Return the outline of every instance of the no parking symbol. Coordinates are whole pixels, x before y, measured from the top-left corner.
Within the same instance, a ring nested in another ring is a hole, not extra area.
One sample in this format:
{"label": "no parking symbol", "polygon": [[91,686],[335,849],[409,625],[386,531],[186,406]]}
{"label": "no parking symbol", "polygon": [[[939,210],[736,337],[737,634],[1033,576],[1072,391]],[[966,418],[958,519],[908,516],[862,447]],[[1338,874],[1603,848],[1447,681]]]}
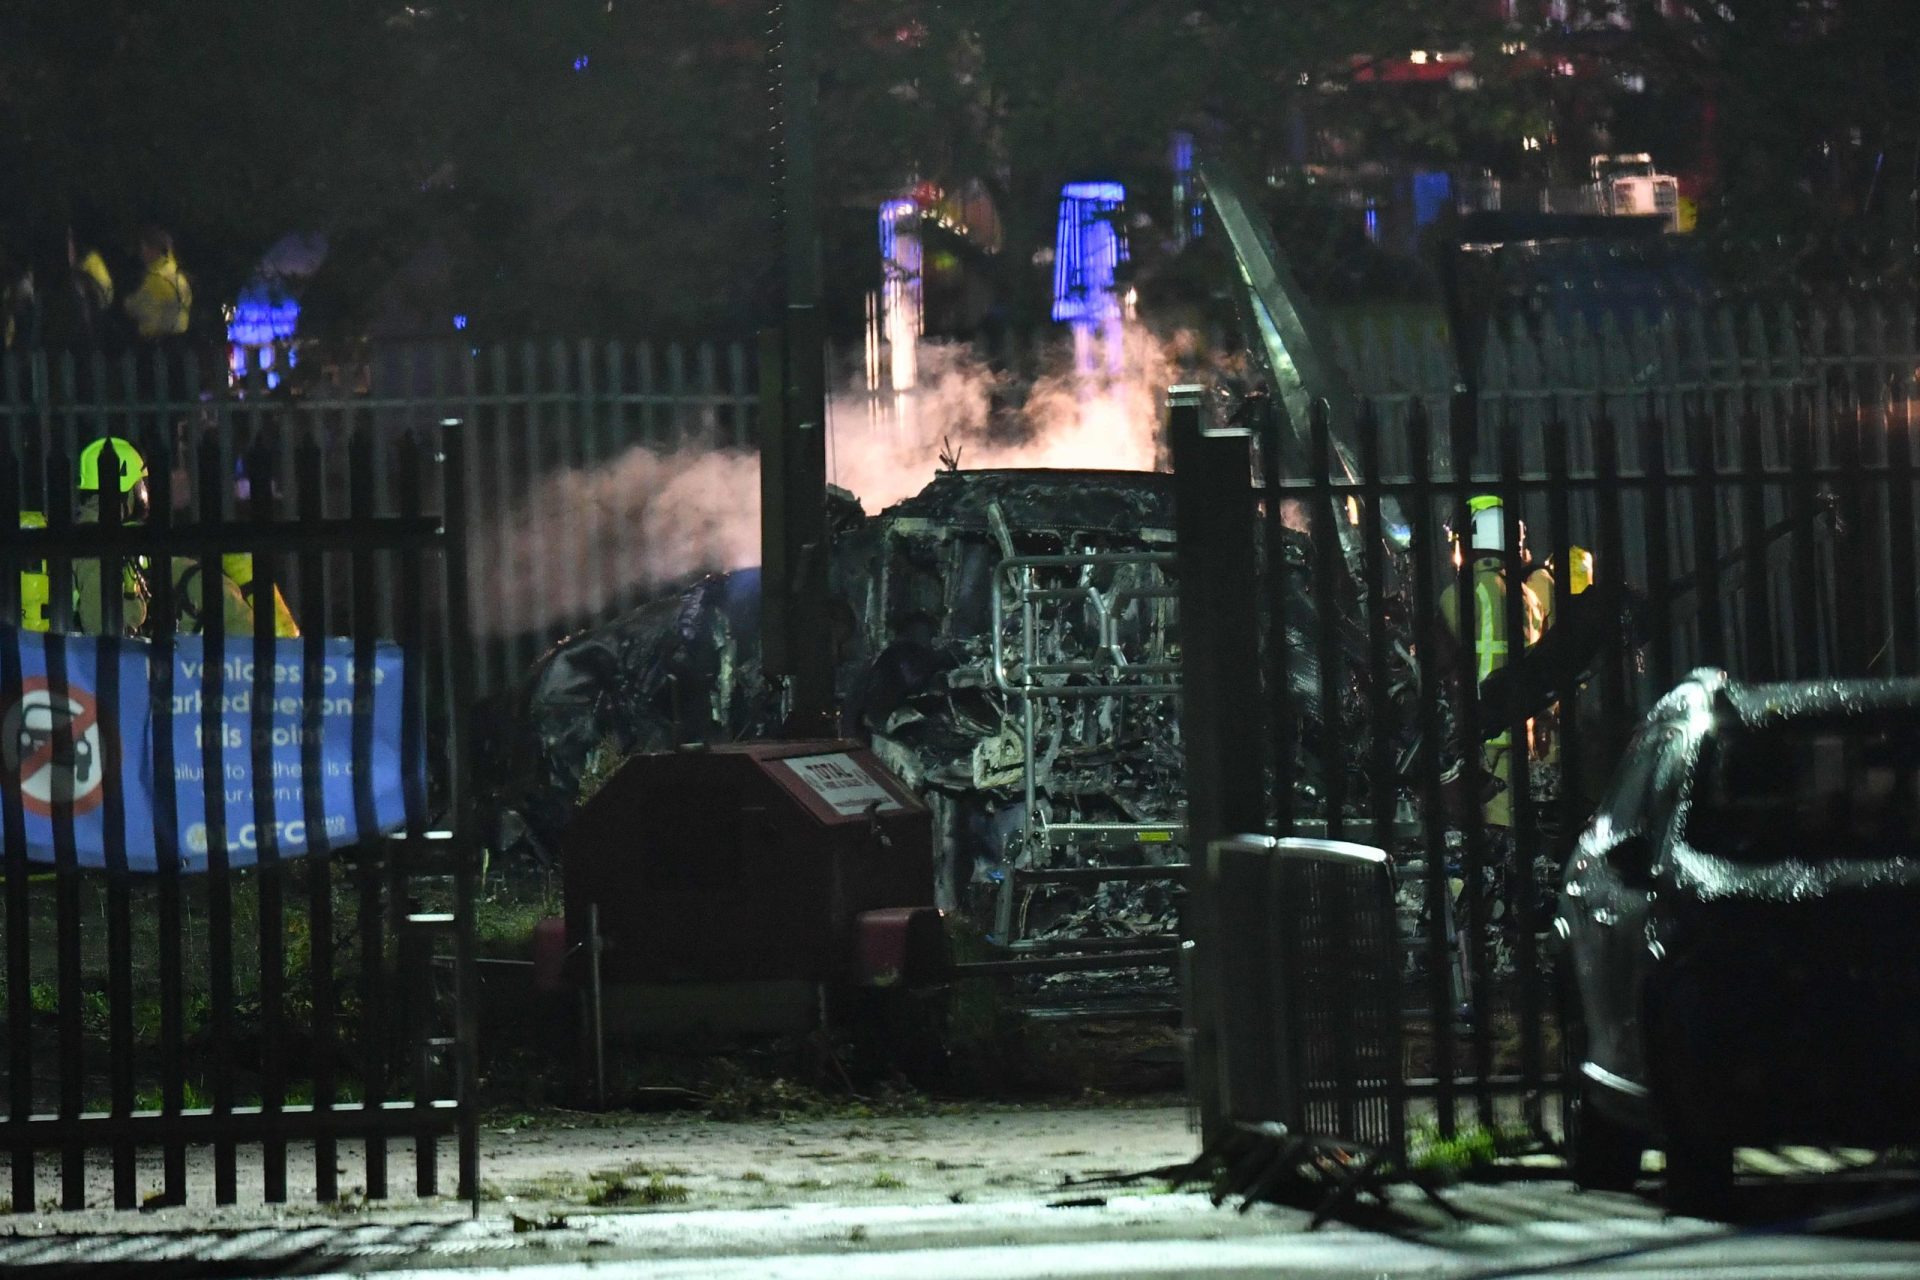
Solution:
{"label": "no parking symbol", "polygon": [[8,777],[18,776],[22,801],[29,813],[51,818],[56,802],[68,801],[75,817],[89,813],[103,803],[108,753],[94,695],[70,681],[62,696],[56,696],[44,676],[24,679],[21,698],[0,721],[0,756],[4,757]]}

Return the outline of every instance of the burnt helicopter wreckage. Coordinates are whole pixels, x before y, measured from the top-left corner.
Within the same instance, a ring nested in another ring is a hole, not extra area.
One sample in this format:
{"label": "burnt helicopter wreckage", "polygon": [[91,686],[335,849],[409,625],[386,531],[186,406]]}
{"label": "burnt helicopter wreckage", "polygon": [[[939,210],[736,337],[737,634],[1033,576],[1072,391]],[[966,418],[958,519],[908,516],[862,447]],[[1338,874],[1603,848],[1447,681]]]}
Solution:
{"label": "burnt helicopter wreckage", "polygon": [[[1109,862],[1165,863],[1178,855],[1184,791],[1177,691],[1166,677],[1179,663],[1179,622],[1171,588],[1174,517],[1171,477],[1160,473],[1038,470],[943,471],[918,494],[868,518],[845,493],[833,496],[835,535],[829,577],[841,732],[863,741],[934,809],[937,901],[989,925],[1007,871],[1018,864],[1082,862],[1105,845]],[[635,753],[775,736],[780,722],[779,694],[761,670],[758,569],[709,576],[560,643],[539,662],[488,752],[502,823],[500,846],[547,858],[575,807],[618,760]],[[1288,528],[1276,581],[1284,602],[1289,682],[1301,732],[1297,811],[1315,812],[1326,767],[1348,771],[1348,797],[1367,795],[1362,734],[1322,741],[1318,602],[1312,592],[1308,535]],[[1355,597],[1337,601],[1341,700],[1366,706],[1366,638]],[[1089,889],[1042,914],[1088,922],[1092,905],[1116,895]],[[1170,919],[1165,893],[1120,913]]]}
{"label": "burnt helicopter wreckage", "polygon": [[[1173,498],[1171,476],[1147,472],[948,469],[916,495],[869,517],[849,493],[830,492],[831,551],[826,578],[839,732],[862,741],[930,806],[934,824],[935,901],[998,937],[1170,935],[1176,890],[1150,871],[1184,858]],[[778,736],[781,691],[762,669],[760,571],[708,575],[560,643],[538,663],[485,753],[501,825],[494,847],[549,860],[573,811],[627,755]],[[1284,672],[1295,737],[1293,815],[1325,819],[1325,796],[1338,793],[1348,822],[1384,809],[1413,813],[1420,644],[1405,591],[1414,552],[1408,520],[1382,497],[1386,582],[1369,589],[1359,520],[1329,521],[1340,542],[1330,575],[1302,523],[1269,512],[1261,599],[1247,602],[1268,619],[1262,673],[1248,673],[1250,690]],[[1325,400],[1334,425],[1354,421],[1353,400],[1259,222],[1229,175],[1208,170],[1209,197],[1238,263],[1242,320],[1274,430],[1260,442],[1275,458],[1306,456],[1314,401]],[[1478,725],[1454,726],[1451,693],[1441,693],[1441,763],[1463,808],[1496,786],[1468,742],[1497,735],[1585,680],[1597,655],[1635,610],[1623,583],[1567,606],[1554,641],[1516,657],[1480,695]],[[1367,618],[1388,619],[1390,652],[1379,676],[1370,669]],[[1399,870],[1414,888],[1402,911],[1424,910],[1423,867],[1411,841]],[[1036,867],[1057,877],[1040,891],[1016,896],[1009,887]],[[1356,479],[1351,451],[1336,431],[1330,449],[1333,469]],[[1117,866],[1143,873],[1116,881],[1069,873]],[[1330,693],[1341,708],[1339,732],[1327,732],[1321,706]],[[1387,777],[1375,777],[1379,734],[1389,736]],[[1373,707],[1385,707],[1391,725],[1360,723]],[[1249,397],[1232,400],[1227,412],[1251,412]]]}

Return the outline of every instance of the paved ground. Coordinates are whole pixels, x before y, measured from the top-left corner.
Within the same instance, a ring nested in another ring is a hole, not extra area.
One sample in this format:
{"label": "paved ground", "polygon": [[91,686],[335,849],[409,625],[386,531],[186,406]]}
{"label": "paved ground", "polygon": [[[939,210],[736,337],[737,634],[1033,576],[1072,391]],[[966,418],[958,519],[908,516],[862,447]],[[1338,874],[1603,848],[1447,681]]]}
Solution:
{"label": "paved ground", "polygon": [[[1162,1102],[1131,1106],[1022,1107],[974,1105],[917,1115],[871,1116],[849,1108],[829,1117],[716,1121],[697,1114],[612,1115],[560,1112],[488,1118],[481,1131],[483,1211],[530,1214],[600,1207],[756,1208],[815,1203],[909,1204],[1009,1198],[1047,1193],[1067,1179],[1166,1166],[1190,1158],[1196,1148],[1182,1106]],[[238,1204],[218,1210],[220,1223],[237,1227],[271,1219],[458,1212],[458,1206],[412,1199],[415,1163],[411,1143],[388,1145],[389,1186],[397,1201],[367,1204],[364,1158],[360,1143],[342,1143],[337,1165],[344,1203],[336,1209],[312,1204],[313,1158],[310,1146],[296,1144],[288,1150],[290,1206],[265,1207],[258,1158],[242,1152]],[[55,1213],[60,1188],[52,1159],[40,1162],[41,1216],[14,1223],[41,1222],[49,1229],[112,1230],[184,1219],[200,1223],[212,1209],[210,1152],[190,1152],[189,1205],[134,1217],[111,1210],[110,1168],[103,1156],[88,1164],[88,1212]],[[145,1153],[136,1178],[142,1196],[162,1186],[158,1153]],[[437,1153],[440,1185],[451,1192],[456,1172],[450,1144]]]}
{"label": "paved ground", "polygon": [[447,1201],[406,1201],[380,1206],[209,1209],[201,1204],[149,1213],[24,1214],[1,1224],[0,1272],[138,1276],[396,1273],[510,1274],[518,1280],[599,1272],[667,1280],[864,1280],[868,1277],[1116,1277],[1285,1275],[1319,1277],[1605,1275],[1880,1280],[1920,1276],[1920,1207],[1910,1202],[1894,1225],[1835,1218],[1832,1207],[1860,1195],[1890,1196],[1889,1190],[1811,1193],[1777,1181],[1748,1188],[1752,1223],[1741,1228],[1666,1217],[1645,1197],[1580,1193],[1555,1179],[1458,1188],[1448,1198],[1465,1219],[1456,1223],[1410,1196],[1377,1231],[1337,1225],[1309,1234],[1304,1213],[1264,1205],[1244,1215],[1150,1185],[1113,1191],[1061,1186],[1062,1180],[1173,1163],[1194,1150],[1181,1108],[1161,1106],[1056,1110],[976,1109],[957,1114],[722,1123],[688,1117],[500,1119],[489,1127],[481,1217]]}

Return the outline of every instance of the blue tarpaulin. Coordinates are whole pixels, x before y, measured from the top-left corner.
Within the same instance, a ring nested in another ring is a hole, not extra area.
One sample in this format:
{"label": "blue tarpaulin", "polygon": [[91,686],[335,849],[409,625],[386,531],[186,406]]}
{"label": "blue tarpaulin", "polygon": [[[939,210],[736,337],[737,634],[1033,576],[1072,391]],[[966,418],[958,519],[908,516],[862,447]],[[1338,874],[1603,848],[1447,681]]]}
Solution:
{"label": "blue tarpaulin", "polygon": [[[56,861],[54,810],[70,800],[76,861],[85,868],[109,865],[108,822],[123,815],[126,867],[147,872],[177,864],[182,871],[204,872],[210,860],[202,735],[217,732],[228,864],[253,866],[265,845],[287,859],[321,848],[340,848],[405,825],[408,781],[422,794],[419,758],[410,781],[402,765],[403,658],[398,645],[376,645],[365,714],[371,731],[364,778],[355,777],[353,640],[323,641],[318,752],[323,832],[311,830],[304,793],[303,726],[306,720],[304,639],[277,640],[271,679],[259,690],[271,699],[271,783],[267,810],[256,815],[254,789],[254,646],[250,637],[228,639],[218,681],[220,707],[206,703],[204,645],[200,637],[176,637],[168,647],[131,639],[108,640],[0,630],[0,645],[18,644],[22,694],[0,714],[0,785],[19,789],[28,857],[36,863]],[[155,719],[152,695],[157,663],[172,654],[171,713]],[[65,691],[48,681],[48,651],[56,643],[65,654]],[[159,776],[155,750],[163,734],[172,742],[171,780]],[[110,706],[99,694],[102,656],[118,676]],[[169,832],[158,829],[159,802],[170,785],[175,819]]]}

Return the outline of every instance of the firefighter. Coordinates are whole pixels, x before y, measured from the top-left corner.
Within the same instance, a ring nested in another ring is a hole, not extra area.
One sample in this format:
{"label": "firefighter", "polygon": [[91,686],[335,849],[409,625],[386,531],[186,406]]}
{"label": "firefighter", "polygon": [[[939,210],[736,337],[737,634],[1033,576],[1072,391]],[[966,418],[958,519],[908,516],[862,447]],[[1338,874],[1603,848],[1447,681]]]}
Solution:
{"label": "firefighter", "polygon": [[[229,553],[222,556],[222,574],[240,593],[247,603],[250,612],[260,605],[253,557],[246,553]],[[276,582],[273,589],[274,635],[283,638],[296,638],[301,634],[289,607]],[[244,459],[236,459],[235,495],[244,516],[255,496],[253,484]],[[269,477],[264,483],[269,490],[273,485]],[[251,623],[247,633],[251,635]]]}
{"label": "firefighter", "polygon": [[[1471,642],[1477,681],[1483,683],[1492,672],[1508,665],[1512,649],[1508,632],[1507,595],[1511,583],[1521,578],[1519,550],[1506,547],[1505,511],[1498,496],[1484,495],[1472,498],[1451,532],[1457,555],[1471,564],[1474,589],[1472,616],[1474,632]],[[1512,794],[1517,784],[1510,733],[1505,730],[1482,744],[1482,765],[1502,786],[1483,803],[1483,820],[1490,827],[1509,828],[1512,823]],[[1527,632],[1518,638],[1523,646],[1538,638],[1537,620],[1546,616],[1528,581],[1520,579],[1516,588],[1523,593],[1523,625]],[[1467,643],[1461,635],[1457,580],[1443,591],[1439,604],[1442,620],[1456,644]]]}
{"label": "firefighter", "polygon": [[[1554,622],[1554,566],[1550,560],[1531,570],[1526,579],[1526,585],[1540,605],[1542,611],[1535,631],[1542,632]],[[1594,557],[1590,550],[1576,545],[1569,548],[1569,565],[1567,573],[1569,595],[1575,596],[1583,594],[1594,579]]]}
{"label": "firefighter", "polygon": [[[259,585],[255,579],[253,557],[247,553],[228,553],[221,556],[220,594],[223,603],[224,633],[229,638],[252,637]],[[177,631],[196,635],[203,631],[202,561],[175,559],[175,597],[178,614]],[[297,638],[301,631],[276,583],[273,593],[274,636],[284,638]]]}
{"label": "firefighter", "polygon": [[[142,524],[148,515],[147,467],[143,456],[131,442],[118,437],[105,437],[89,443],[80,453],[76,481],[79,498],[75,518],[82,523],[100,523],[105,502],[117,504],[117,524]],[[105,635],[106,621],[99,558],[85,557],[73,561],[76,627],[82,634]],[[120,634],[138,634],[147,622],[148,594],[144,557],[122,559]],[[107,473],[103,483],[103,462]]]}
{"label": "firefighter", "polygon": [[171,237],[163,230],[149,226],[140,232],[139,247],[145,273],[139,285],[124,299],[123,306],[142,342],[161,342],[184,335],[189,327],[192,303],[191,285],[175,259]]}
{"label": "firefighter", "polygon": [[[1538,614],[1533,630],[1536,639],[1557,621],[1554,571],[1553,561],[1549,560],[1533,568],[1525,580],[1533,602],[1537,602]],[[1535,718],[1531,757],[1547,766],[1557,768],[1560,762],[1559,741],[1560,704],[1556,703]],[[1568,548],[1569,562],[1566,574],[1568,596],[1578,596],[1585,592],[1594,580],[1594,555],[1589,549],[1574,545]]]}

